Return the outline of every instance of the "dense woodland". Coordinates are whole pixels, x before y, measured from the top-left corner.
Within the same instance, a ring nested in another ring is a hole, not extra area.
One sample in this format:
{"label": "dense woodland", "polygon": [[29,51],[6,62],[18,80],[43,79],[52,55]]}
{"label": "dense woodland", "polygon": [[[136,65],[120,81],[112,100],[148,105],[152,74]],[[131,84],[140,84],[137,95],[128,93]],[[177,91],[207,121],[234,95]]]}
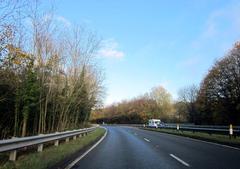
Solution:
{"label": "dense woodland", "polygon": [[22,136],[61,131],[68,129],[78,128],[85,124],[88,120],[93,107],[97,107],[101,102],[102,96],[104,92],[102,83],[103,79],[102,73],[94,57],[100,45],[100,41],[96,35],[90,30],[84,27],[64,25],[64,23],[59,23],[53,11],[42,11],[41,4],[37,1],[14,1],[2,0],[0,6],[0,81],[0,138],[8,138],[14,136]]}
{"label": "dense woodland", "polygon": [[158,118],[165,122],[184,122],[198,124],[210,124],[212,125],[217,124],[224,125],[229,124],[240,125],[240,43],[237,42],[231,50],[223,57],[215,62],[206,75],[199,86],[192,85],[181,88],[178,93],[178,101],[173,101],[170,94],[161,86],[156,88],[142,96],[127,101],[123,101],[120,103],[111,105],[104,108],[95,110],[92,114],[91,118],[93,122],[103,123],[101,122],[110,123],[146,123],[149,118]]}

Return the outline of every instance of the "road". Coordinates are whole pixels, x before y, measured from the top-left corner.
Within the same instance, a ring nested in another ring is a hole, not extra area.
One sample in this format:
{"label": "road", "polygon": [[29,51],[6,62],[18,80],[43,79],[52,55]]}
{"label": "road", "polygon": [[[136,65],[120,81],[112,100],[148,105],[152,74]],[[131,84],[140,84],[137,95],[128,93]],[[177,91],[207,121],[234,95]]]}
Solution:
{"label": "road", "polygon": [[184,169],[188,168],[201,169],[240,169],[240,150],[218,145],[208,143],[188,138],[150,131],[143,130],[131,127],[107,126],[108,133],[105,139],[94,149],[76,164],[73,168],[76,169]]}

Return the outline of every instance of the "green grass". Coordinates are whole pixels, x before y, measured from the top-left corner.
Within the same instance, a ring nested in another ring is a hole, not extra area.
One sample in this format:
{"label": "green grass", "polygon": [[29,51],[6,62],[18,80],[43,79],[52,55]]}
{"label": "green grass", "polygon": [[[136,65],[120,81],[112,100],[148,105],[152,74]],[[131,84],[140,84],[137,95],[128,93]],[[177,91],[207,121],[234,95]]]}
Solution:
{"label": "green grass", "polygon": [[99,128],[94,131],[90,133],[86,136],[79,138],[76,139],[78,140],[71,140],[70,142],[61,144],[57,147],[51,146],[45,149],[40,153],[36,152],[28,154],[23,155],[19,157],[18,158],[16,162],[11,162],[9,161],[4,164],[0,167],[0,169],[44,169],[52,166],[57,163],[61,161],[65,158],[72,155],[73,153],[78,151],[92,143],[99,139],[100,137],[104,135],[105,131],[104,129],[100,128]]}
{"label": "green grass", "polygon": [[226,135],[212,134],[211,135],[207,133],[201,132],[182,131],[178,131],[173,129],[165,129],[157,128],[159,129],[149,128],[141,128],[147,130],[156,131],[164,133],[172,134],[182,136],[198,139],[212,142],[216,142],[217,143],[230,145],[240,147],[240,137],[232,138],[230,140],[229,136]]}

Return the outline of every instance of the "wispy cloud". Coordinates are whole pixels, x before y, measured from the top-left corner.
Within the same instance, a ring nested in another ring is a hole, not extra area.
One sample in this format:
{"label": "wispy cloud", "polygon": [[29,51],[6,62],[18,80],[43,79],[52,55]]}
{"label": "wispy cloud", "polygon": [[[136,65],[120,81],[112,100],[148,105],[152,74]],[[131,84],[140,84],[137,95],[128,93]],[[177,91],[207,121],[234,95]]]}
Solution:
{"label": "wispy cloud", "polygon": [[92,20],[85,18],[83,20],[82,18],[82,22],[85,24],[90,25],[94,22]]}
{"label": "wispy cloud", "polygon": [[49,20],[61,25],[66,27],[70,27],[72,25],[70,21],[64,17],[63,16],[50,13],[47,13],[47,14],[43,16],[43,19],[44,21],[48,21]]}
{"label": "wispy cloud", "polygon": [[71,22],[64,17],[62,16],[56,15],[55,18],[55,20],[63,24],[64,26],[69,27],[72,25]]}
{"label": "wispy cloud", "polygon": [[[163,80],[165,81],[161,81],[158,86],[163,86],[161,87],[168,88],[170,85],[170,81],[168,80]],[[157,86],[157,85],[156,84],[156,86]]]}
{"label": "wispy cloud", "polygon": [[195,48],[201,48],[204,46],[208,46],[209,43],[218,42],[218,46],[225,50],[230,47],[234,43],[233,41],[239,40],[240,36],[240,31],[239,33],[240,27],[240,2],[235,2],[228,5],[223,8],[212,11],[209,15],[206,21],[202,31],[198,38],[197,38],[193,41],[192,46]]}
{"label": "wispy cloud", "polygon": [[102,44],[102,48],[98,51],[99,56],[107,58],[119,59],[123,58],[125,54],[124,53],[124,52],[119,49],[119,44],[113,39],[106,39],[108,40],[104,40]]}
{"label": "wispy cloud", "polygon": [[179,63],[179,66],[187,68],[193,68],[199,64],[200,64],[200,57],[198,56],[192,56],[194,57],[189,57]]}
{"label": "wispy cloud", "polygon": [[190,78],[194,79],[198,73],[199,69],[202,65],[203,63],[204,65],[202,57],[199,55],[195,55],[193,56],[187,57],[185,58],[176,65],[182,73],[181,76],[185,78],[187,77]]}
{"label": "wispy cloud", "polygon": [[210,12],[203,25],[202,30],[191,42],[188,47],[190,52],[183,59],[183,60],[178,63],[178,67],[185,72],[186,76],[190,76],[194,78],[199,71],[200,73],[200,69],[205,67],[202,65],[211,65],[217,58],[222,56],[231,48],[235,41],[240,40],[240,31],[239,33],[240,27],[240,2],[234,2],[236,3],[231,3],[221,8],[216,9]]}

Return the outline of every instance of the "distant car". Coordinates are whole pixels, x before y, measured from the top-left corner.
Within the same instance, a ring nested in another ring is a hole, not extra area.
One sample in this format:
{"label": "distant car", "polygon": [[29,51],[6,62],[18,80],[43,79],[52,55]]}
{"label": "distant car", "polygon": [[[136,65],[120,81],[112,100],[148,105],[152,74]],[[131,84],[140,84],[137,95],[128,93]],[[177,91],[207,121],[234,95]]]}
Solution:
{"label": "distant car", "polygon": [[161,120],[159,119],[149,119],[148,124],[149,128],[150,127],[158,128],[161,124]]}

